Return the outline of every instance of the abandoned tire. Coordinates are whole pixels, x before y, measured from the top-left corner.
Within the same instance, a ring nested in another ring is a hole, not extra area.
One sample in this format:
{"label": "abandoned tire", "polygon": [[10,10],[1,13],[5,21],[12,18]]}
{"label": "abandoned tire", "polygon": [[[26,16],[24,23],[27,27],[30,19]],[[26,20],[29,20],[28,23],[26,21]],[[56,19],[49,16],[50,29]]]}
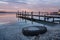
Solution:
{"label": "abandoned tire", "polygon": [[47,32],[47,28],[46,27],[38,26],[31,26],[27,27],[24,27],[22,30],[23,35],[28,36],[38,36],[39,34],[43,34]]}

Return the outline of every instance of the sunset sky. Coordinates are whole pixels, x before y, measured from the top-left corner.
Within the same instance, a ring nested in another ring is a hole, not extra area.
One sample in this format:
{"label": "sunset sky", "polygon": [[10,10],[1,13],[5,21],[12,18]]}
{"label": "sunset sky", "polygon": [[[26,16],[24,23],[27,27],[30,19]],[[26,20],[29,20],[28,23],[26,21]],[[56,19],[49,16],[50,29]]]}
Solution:
{"label": "sunset sky", "polygon": [[0,11],[15,11],[20,10],[20,11],[24,10],[31,11],[49,11],[47,12],[54,11],[58,11],[56,10],[60,9],[60,0],[0,0]]}

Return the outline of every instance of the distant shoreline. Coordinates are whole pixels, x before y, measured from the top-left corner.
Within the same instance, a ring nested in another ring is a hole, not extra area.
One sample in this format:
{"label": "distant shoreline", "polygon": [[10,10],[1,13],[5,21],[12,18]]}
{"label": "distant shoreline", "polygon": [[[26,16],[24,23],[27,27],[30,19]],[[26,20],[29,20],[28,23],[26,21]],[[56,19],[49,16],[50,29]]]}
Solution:
{"label": "distant shoreline", "polygon": [[0,11],[0,13],[15,13],[17,12],[12,12]]}

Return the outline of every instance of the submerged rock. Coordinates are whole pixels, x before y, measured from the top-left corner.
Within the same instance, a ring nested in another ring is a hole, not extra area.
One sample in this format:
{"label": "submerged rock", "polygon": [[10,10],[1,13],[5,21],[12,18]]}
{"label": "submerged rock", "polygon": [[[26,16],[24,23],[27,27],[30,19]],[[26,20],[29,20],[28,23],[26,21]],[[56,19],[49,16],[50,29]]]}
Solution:
{"label": "submerged rock", "polygon": [[38,36],[39,34],[43,34],[47,32],[47,28],[46,27],[38,26],[31,26],[27,27],[24,27],[22,30],[23,35],[28,36]]}

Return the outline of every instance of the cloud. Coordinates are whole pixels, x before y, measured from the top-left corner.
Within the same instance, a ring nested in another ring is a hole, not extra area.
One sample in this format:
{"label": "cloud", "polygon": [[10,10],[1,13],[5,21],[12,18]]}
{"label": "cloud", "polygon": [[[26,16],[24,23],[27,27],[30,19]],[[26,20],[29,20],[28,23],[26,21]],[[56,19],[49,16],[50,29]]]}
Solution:
{"label": "cloud", "polygon": [[20,10],[25,9],[23,10],[27,9],[31,10],[29,9],[34,10],[39,10],[44,8],[48,9],[46,8],[60,8],[60,0],[0,0],[0,8],[3,9],[7,9],[11,10],[15,9],[13,10],[18,9],[22,9]]}
{"label": "cloud", "polygon": [[56,4],[60,3],[60,0],[38,0],[38,3],[36,4]]}
{"label": "cloud", "polygon": [[13,2],[23,4],[31,4],[32,5],[43,4],[48,5],[46,4],[50,5],[49,4],[53,5],[58,4],[60,3],[60,0],[0,0],[1,1],[9,2]]}
{"label": "cloud", "polygon": [[8,2],[0,1],[0,4],[8,4]]}

